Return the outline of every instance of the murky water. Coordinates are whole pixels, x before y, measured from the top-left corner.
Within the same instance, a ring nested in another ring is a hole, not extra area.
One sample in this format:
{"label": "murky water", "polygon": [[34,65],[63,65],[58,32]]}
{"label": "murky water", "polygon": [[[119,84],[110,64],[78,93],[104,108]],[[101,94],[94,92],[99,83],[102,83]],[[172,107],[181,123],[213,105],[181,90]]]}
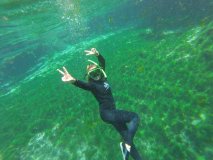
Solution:
{"label": "murky water", "polygon": [[118,108],[137,112],[140,117],[140,126],[135,137],[135,143],[144,159],[151,160],[210,160],[213,155],[212,140],[212,105],[213,94],[212,87],[213,75],[212,71],[213,65],[213,25],[212,18],[213,4],[211,0],[178,0],[174,1],[166,0],[115,0],[111,1],[105,0],[100,1],[84,0],[1,0],[0,5],[0,136],[0,160],[64,160],[77,159],[84,160],[91,159],[95,160],[122,159],[119,146],[120,138],[113,127],[102,122],[99,116],[98,105],[90,93],[81,90],[71,85],[62,83],[61,78],[56,69],[65,66],[74,77],[83,80],[88,57],[84,54],[84,50],[94,47],[106,58],[106,70]]}

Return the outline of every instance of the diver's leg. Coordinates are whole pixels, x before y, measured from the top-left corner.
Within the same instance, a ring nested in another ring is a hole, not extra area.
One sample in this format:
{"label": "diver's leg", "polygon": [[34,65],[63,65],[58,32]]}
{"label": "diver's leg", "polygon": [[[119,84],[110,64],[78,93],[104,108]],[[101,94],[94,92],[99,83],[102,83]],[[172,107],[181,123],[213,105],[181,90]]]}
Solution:
{"label": "diver's leg", "polygon": [[124,123],[114,123],[112,124],[119,133],[124,141],[126,142],[127,141],[128,133],[128,129],[126,124]]}
{"label": "diver's leg", "polygon": [[[115,123],[113,124],[112,124],[119,133],[125,142],[126,142],[128,135],[128,129],[126,124],[124,123]],[[133,158],[135,160],[142,160],[142,159],[135,146],[133,142],[132,143],[130,154]]]}
{"label": "diver's leg", "polygon": [[131,147],[130,155],[131,155],[134,160],[142,160],[142,159],[134,144],[134,142]]}
{"label": "diver's leg", "polygon": [[125,143],[126,143],[131,146],[133,141],[134,136],[137,130],[139,123],[139,118],[137,114],[133,112],[131,112],[120,110],[115,110],[114,113],[114,123],[118,124],[122,125],[120,124],[125,124],[127,126],[126,131],[127,129],[127,133],[125,137],[124,136]]}
{"label": "diver's leg", "polygon": [[[133,158],[135,160],[142,160],[142,159],[134,145],[133,140],[135,134],[137,130],[139,122],[139,118],[138,115],[132,112],[123,111],[119,110],[116,110],[116,122],[112,123],[112,124],[120,134],[124,140],[124,142],[130,145],[131,147],[130,154]],[[127,125],[125,124],[129,122],[129,124]]]}
{"label": "diver's leg", "polygon": [[[119,133],[121,136],[123,140],[121,140],[125,142],[127,141],[128,133],[128,129],[126,124],[124,123],[117,123],[116,122],[112,123],[112,124]],[[121,150],[123,158],[123,160],[128,160],[129,156],[130,153],[128,152],[125,146],[125,143],[121,142],[120,145]]]}
{"label": "diver's leg", "polygon": [[136,113],[132,113],[132,117],[133,117],[130,122],[129,122],[127,126],[128,126],[128,140],[130,144],[131,145],[132,145],[134,136],[135,136],[137,130],[139,125],[139,120],[140,122],[139,117]]}
{"label": "diver's leg", "polygon": [[130,149],[130,153],[134,159],[136,160],[140,160],[139,158],[137,159],[136,158],[141,156],[138,156],[138,153],[133,143],[133,139],[138,127],[139,123],[139,118],[137,114],[133,112],[130,112],[122,110],[118,110],[114,109],[116,110],[103,110],[100,112],[102,120],[113,125],[120,134],[124,140],[125,144],[129,145],[130,147],[131,145],[133,146],[132,151],[132,155],[131,152],[131,147]]}

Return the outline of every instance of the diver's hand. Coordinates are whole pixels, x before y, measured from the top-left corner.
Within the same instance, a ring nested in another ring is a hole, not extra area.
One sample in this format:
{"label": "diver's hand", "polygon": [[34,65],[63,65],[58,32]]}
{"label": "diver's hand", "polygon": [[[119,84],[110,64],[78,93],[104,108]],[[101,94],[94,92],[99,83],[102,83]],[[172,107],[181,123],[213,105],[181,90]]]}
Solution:
{"label": "diver's hand", "polygon": [[73,83],[77,80],[75,78],[71,76],[71,73],[70,75],[65,67],[63,67],[63,71],[62,71],[58,69],[57,70],[58,72],[62,74],[63,77],[61,78],[63,82],[69,82]]}
{"label": "diver's hand", "polygon": [[85,55],[93,55],[98,56],[99,54],[99,52],[95,49],[97,48],[92,48],[91,50],[87,50],[83,51],[87,54]]}

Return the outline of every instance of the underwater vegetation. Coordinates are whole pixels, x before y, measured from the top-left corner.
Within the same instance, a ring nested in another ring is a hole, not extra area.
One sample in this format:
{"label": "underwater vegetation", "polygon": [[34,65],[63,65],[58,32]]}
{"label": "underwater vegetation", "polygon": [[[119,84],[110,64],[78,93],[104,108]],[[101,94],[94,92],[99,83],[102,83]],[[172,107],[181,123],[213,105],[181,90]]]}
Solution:
{"label": "underwater vegetation", "polygon": [[[213,50],[212,41],[212,34],[213,24],[210,23],[204,27],[200,26],[190,28],[186,31],[179,33],[163,34],[162,38],[158,40],[147,39],[141,35],[148,34],[144,29],[137,28],[133,29],[127,29],[102,39],[98,39],[83,45],[79,52],[83,52],[84,48],[89,48],[93,46],[99,49],[106,58],[108,78],[113,89],[118,108],[135,111],[140,115],[141,122],[138,133],[135,138],[135,142],[145,159],[154,160],[190,159],[207,160],[212,158],[212,128],[211,124],[212,100],[212,84],[213,80],[212,67],[212,54]],[[1,97],[1,119],[4,123],[0,126],[1,131],[0,136],[1,159],[45,159],[50,159],[54,157],[57,159],[100,159],[104,154],[105,159],[111,158],[116,159],[120,158],[118,142],[120,138],[112,128],[103,123],[98,115],[98,108],[94,98],[87,93],[72,86],[61,84],[59,75],[54,71],[58,66],[65,65],[77,76],[83,79],[84,69],[85,65],[84,58],[78,57],[79,51],[74,49],[75,54],[71,58],[66,61],[59,62],[54,63],[56,60],[61,61],[59,57],[55,59],[50,59],[47,64],[49,71],[44,70],[40,76],[37,76],[22,84],[17,90],[6,96]],[[77,64],[72,63],[77,59],[82,62]],[[69,57],[69,54],[64,53],[63,58]]]}

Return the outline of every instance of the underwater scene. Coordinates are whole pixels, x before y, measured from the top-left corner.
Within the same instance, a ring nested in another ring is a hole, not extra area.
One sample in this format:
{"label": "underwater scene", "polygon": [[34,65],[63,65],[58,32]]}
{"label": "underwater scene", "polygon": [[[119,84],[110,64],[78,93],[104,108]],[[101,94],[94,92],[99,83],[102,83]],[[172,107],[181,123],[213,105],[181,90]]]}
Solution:
{"label": "underwater scene", "polygon": [[122,155],[119,144],[123,140],[113,126],[102,121],[99,114],[99,106],[95,98],[90,92],[82,90],[71,84],[67,84],[61,81],[61,75],[56,71],[64,66],[74,77],[85,82],[86,67],[89,59],[97,62],[97,57],[87,56],[84,51],[95,47],[106,60],[106,68],[107,80],[112,89],[117,109],[135,112],[140,116],[140,124],[133,140],[143,160],[211,160],[213,156],[213,56],[213,0],[94,0],[0,0],[0,160],[122,160]]}

